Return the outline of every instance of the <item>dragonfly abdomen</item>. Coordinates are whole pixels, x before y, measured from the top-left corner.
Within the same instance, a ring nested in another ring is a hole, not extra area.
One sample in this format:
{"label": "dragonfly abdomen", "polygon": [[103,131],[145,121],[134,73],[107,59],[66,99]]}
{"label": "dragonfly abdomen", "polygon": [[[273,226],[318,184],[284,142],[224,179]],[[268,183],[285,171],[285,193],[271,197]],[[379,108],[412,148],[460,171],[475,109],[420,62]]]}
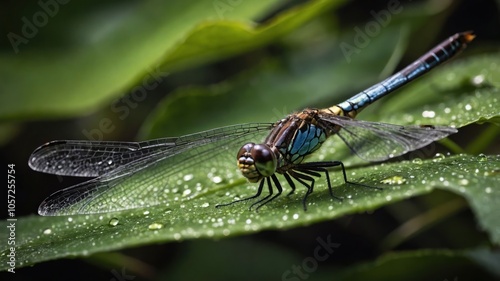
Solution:
{"label": "dragonfly abdomen", "polygon": [[332,112],[339,112],[339,107],[342,112],[338,115],[347,115],[353,118],[365,107],[375,101],[392,92],[420,76],[426,73],[438,65],[450,59],[463,50],[469,42],[475,38],[474,34],[470,31],[455,34],[444,41],[426,53],[414,62],[402,70],[379,83],[336,105],[330,108]]}

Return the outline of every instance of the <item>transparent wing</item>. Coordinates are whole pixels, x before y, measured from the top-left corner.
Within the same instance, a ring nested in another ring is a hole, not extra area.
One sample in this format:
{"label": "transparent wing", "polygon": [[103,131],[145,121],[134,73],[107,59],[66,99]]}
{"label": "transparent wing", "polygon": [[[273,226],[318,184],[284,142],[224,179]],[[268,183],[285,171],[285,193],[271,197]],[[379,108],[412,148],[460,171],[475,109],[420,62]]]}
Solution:
{"label": "transparent wing", "polygon": [[35,150],[30,157],[28,164],[34,170],[46,173],[59,175],[87,177],[94,177],[102,175],[125,164],[152,154],[175,147],[175,142],[176,138],[161,139],[161,145],[154,146],[150,146],[148,142],[101,142],[74,140],[63,140],[53,141],[43,145]]}
{"label": "transparent wing", "polygon": [[243,134],[255,126],[270,126],[267,124],[247,124],[244,129],[239,125],[231,126],[202,132],[181,137],[165,138],[141,142],[94,141],[74,140],[59,140],[50,142],[39,147],[31,155],[28,164],[33,170],[51,174],[70,176],[89,177],[101,176],[118,167],[143,158],[147,158],[159,153],[165,156],[171,153],[179,152],[184,148],[197,145],[199,143],[215,141],[219,138],[223,138],[230,134]]}
{"label": "transparent wing", "polygon": [[[171,202],[185,196],[191,197],[206,191],[209,187],[200,183],[215,182],[228,178],[242,177],[237,173],[235,163],[237,150],[246,142],[262,142],[273,124],[244,124],[221,128],[176,138],[161,139],[139,143],[124,143],[128,145],[116,146],[115,142],[108,150],[115,150],[131,147],[138,148],[132,152],[125,149],[125,153],[135,160],[128,162],[123,160],[112,169],[96,178],[56,192],[43,201],[39,208],[39,215],[56,215],[102,213],[149,206]],[[47,149],[41,148],[49,155],[53,155],[55,146],[49,144]],[[114,153],[103,152],[95,159],[100,161],[103,155],[115,157]],[[101,143],[95,147],[99,147],[99,151],[107,151]],[[68,155],[74,155],[67,147],[64,151]],[[77,155],[94,155],[91,153],[77,153]],[[46,155],[36,151],[38,157]],[[88,147],[89,143],[84,141],[85,145],[79,147]],[[58,158],[65,153],[57,152]],[[67,167],[73,166],[67,163]]]}
{"label": "transparent wing", "polygon": [[425,146],[432,142],[446,137],[449,135],[457,132],[456,128],[441,126],[405,126],[374,122],[363,121],[336,115],[325,114],[320,117],[332,126],[337,125],[342,128],[336,133],[357,156],[368,161],[381,161],[407,153]]}

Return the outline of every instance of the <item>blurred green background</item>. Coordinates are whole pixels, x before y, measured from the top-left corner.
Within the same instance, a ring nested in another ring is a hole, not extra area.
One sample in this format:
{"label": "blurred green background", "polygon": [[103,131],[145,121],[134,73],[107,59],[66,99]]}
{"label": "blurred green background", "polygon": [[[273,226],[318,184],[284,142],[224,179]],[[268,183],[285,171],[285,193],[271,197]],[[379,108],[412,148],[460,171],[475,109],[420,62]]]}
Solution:
{"label": "blurred green background", "polygon": [[[498,53],[500,40],[500,1],[493,1],[228,1],[94,1],[61,3],[54,0],[37,2],[5,2],[0,12],[1,27],[3,36],[0,57],[0,130],[1,157],[5,163],[15,163],[18,179],[16,215],[21,216],[35,213],[40,202],[56,189],[74,184],[80,180],[35,173],[26,166],[29,155],[38,145],[54,139],[135,140],[179,135],[241,122],[272,122],[295,110],[308,106],[321,107],[339,102],[408,64],[434,45],[456,32],[474,30],[478,37],[464,54]],[[252,235],[215,241],[205,240],[155,245],[95,255],[84,259],[51,261],[20,269],[14,277],[25,280],[36,278],[87,280],[118,280],[123,271],[134,280],[241,279],[329,280],[333,278],[349,280],[477,280],[500,279],[498,268],[500,254],[478,227],[473,214],[462,197],[445,191],[435,191],[427,195],[396,203],[369,213],[358,214],[287,231],[267,231]],[[500,154],[498,126],[491,124],[470,124],[451,139],[470,153]],[[296,265],[307,264],[319,242],[328,239],[340,245],[308,275],[284,274]],[[422,230],[390,246],[387,237],[408,221]],[[376,120],[380,111],[390,115],[389,101],[376,102],[367,118]],[[354,43],[360,31],[375,21],[379,27],[360,45]],[[355,51],[347,54],[344,43],[358,46]],[[410,109],[423,106],[413,103],[405,105]],[[499,77],[490,83],[499,86]]]}

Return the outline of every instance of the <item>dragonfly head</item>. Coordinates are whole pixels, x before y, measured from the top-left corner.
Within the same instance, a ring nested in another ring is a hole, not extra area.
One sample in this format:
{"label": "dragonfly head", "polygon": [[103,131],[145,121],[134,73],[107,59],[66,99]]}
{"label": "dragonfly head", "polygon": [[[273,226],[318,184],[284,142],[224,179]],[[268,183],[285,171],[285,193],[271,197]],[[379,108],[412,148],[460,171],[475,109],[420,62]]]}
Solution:
{"label": "dragonfly head", "polygon": [[237,155],[237,159],[238,167],[244,176],[251,182],[257,182],[263,178],[273,175],[275,173],[277,166],[277,161],[275,153],[271,149],[270,147],[264,144],[247,143],[240,149]]}

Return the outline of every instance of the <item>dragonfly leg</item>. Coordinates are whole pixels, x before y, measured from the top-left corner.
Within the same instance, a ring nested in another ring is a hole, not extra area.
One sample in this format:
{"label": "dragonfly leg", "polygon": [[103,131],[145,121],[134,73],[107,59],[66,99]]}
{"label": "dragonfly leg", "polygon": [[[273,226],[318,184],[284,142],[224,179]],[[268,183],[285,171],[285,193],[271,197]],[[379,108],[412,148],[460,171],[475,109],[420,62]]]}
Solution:
{"label": "dragonfly leg", "polygon": [[[301,170],[299,171],[303,173],[300,173],[294,170],[290,170],[289,172],[292,177],[296,180],[302,184],[308,189],[302,201],[304,210],[306,211],[307,209],[306,203],[307,199],[308,196],[313,192],[315,179],[309,175],[320,177],[320,174],[312,171],[307,171]],[[311,183],[309,184],[304,181],[308,181]]]}
{"label": "dragonfly leg", "polygon": [[[268,203],[272,201],[276,198],[281,195],[283,189],[278,179],[274,173],[273,175],[267,178],[270,194],[262,199],[254,203],[250,206],[250,210],[254,205],[258,205],[255,210],[257,211],[263,206]],[[273,194],[272,189],[270,178],[272,178],[273,181],[276,186],[278,193],[272,197],[271,196]],[[270,199],[267,198],[271,197]]]}
{"label": "dragonfly leg", "polygon": [[344,179],[344,182],[350,184],[356,185],[368,188],[380,190],[382,190],[384,189],[379,187],[368,185],[361,183],[354,182],[347,180],[347,178],[344,165],[342,162],[338,161],[331,161],[339,164],[335,165],[336,166],[340,165],[341,166]]}
{"label": "dragonfly leg", "polygon": [[313,162],[301,164],[297,169],[303,172],[307,172],[311,174],[311,172],[315,171],[316,172],[321,172],[325,173],[326,179],[326,180],[331,197],[340,201],[344,200],[342,198],[334,195],[333,192],[333,188],[332,188],[330,179],[329,172],[326,168],[328,167],[332,167],[340,165],[342,165],[345,180],[347,179],[346,176],[344,168],[342,162],[338,161],[330,161],[328,162]]}
{"label": "dragonfly leg", "polygon": [[[300,164],[293,168],[295,172],[294,174],[290,173],[296,180],[300,182],[309,189],[304,197],[303,202],[304,210],[306,210],[306,200],[310,193],[312,193],[315,180],[310,176],[320,177],[319,171],[320,172],[325,174],[330,196],[342,202],[342,198],[334,195],[333,190],[330,179],[329,172],[327,168],[338,166],[340,166],[342,171],[343,176],[345,184],[351,184],[373,189],[382,190],[382,188],[377,187],[355,182],[349,181],[346,173],[344,164],[340,161],[326,161],[324,162],[314,162],[304,163]],[[306,180],[311,182],[310,186],[301,180],[300,179]]]}
{"label": "dragonfly leg", "polygon": [[[262,180],[262,181],[266,180],[267,181],[268,191],[269,189],[269,194],[263,198],[255,202],[250,205],[249,210],[253,210],[252,209],[255,205],[260,203],[271,197],[273,194],[272,183],[271,185],[270,177],[268,177]],[[255,198],[258,196],[256,195],[251,197],[249,198]]]}
{"label": "dragonfly leg", "polygon": [[348,180],[344,164],[340,161],[326,161],[322,162],[312,162],[300,164],[294,169],[301,171],[312,171],[323,172],[325,173],[329,190],[331,196],[339,200],[342,200],[342,198],[338,197],[333,194],[333,190],[331,185],[328,168],[333,167],[340,166],[342,171],[344,182],[347,184],[351,184],[373,189],[382,190],[382,188],[361,183],[353,182]]}
{"label": "dragonfly leg", "polygon": [[[259,185],[257,193],[255,195],[245,198],[237,200],[227,203],[222,204],[218,204],[214,207],[218,208],[227,206],[232,205],[236,203],[245,201],[257,198],[261,195],[264,186],[265,180],[266,179],[262,179]],[[272,190],[270,187],[270,192],[272,195]],[[268,185],[269,187],[269,183],[268,181]]]}
{"label": "dragonfly leg", "polygon": [[292,180],[288,173],[283,173],[283,175],[287,181],[290,186],[291,190],[287,195],[288,196],[292,195],[295,191],[296,187],[295,188],[295,184]]}

